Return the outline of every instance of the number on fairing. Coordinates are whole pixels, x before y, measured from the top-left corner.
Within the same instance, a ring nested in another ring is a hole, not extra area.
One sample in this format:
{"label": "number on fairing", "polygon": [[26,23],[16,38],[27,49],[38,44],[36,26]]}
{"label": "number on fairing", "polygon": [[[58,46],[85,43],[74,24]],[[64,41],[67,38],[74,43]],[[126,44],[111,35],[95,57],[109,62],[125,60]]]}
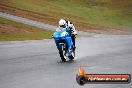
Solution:
{"label": "number on fairing", "polygon": [[62,37],[67,35],[68,33],[66,31],[62,33],[61,36]]}

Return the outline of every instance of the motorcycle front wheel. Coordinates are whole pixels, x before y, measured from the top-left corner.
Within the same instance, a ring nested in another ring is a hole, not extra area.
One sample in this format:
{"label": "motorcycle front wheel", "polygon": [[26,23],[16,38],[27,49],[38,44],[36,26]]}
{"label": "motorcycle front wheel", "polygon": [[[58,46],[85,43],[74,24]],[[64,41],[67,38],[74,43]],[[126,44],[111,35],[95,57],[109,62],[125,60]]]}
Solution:
{"label": "motorcycle front wheel", "polygon": [[59,53],[62,61],[65,62],[66,61],[66,57],[65,53],[66,53],[64,49],[64,47],[65,46],[61,45],[59,47]]}

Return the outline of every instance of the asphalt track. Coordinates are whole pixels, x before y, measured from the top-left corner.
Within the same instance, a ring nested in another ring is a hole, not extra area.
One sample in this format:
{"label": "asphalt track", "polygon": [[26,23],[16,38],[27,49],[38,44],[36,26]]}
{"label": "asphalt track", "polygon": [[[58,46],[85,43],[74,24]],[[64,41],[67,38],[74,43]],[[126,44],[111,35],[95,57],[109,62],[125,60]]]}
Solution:
{"label": "asphalt track", "polygon": [[[95,35],[86,37],[80,36],[77,39],[77,48],[76,57],[74,61],[68,61],[65,63],[61,62],[60,59],[58,52],[56,48],[53,40],[41,40],[23,41],[0,42],[0,88],[79,88],[80,86],[76,83],[76,79],[75,79],[78,65],[79,66],[87,66],[87,72],[90,73],[132,73],[132,36],[122,35]],[[82,87],[86,88],[132,88],[132,84],[87,84]]]}
{"label": "asphalt track", "polygon": [[82,66],[87,66],[87,69],[86,67],[88,73],[132,73],[132,35],[112,35],[94,34],[90,34],[88,33],[84,35],[80,34],[78,35],[76,43],[77,48],[76,51],[76,56],[75,60],[64,62],[66,63],[61,62],[58,52],[56,48],[53,40],[40,40],[18,41],[14,41],[0,42],[0,88],[132,88],[132,84],[87,84],[82,87],[76,83],[76,77],[77,67],[81,65]]}

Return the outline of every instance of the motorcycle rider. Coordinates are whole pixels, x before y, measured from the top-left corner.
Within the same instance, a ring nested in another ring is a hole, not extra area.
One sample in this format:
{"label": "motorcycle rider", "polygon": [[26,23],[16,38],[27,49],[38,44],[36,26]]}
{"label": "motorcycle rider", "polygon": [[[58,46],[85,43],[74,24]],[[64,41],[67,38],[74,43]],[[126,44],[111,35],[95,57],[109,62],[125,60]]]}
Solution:
{"label": "motorcycle rider", "polygon": [[74,45],[73,48],[75,49],[76,48],[75,45],[75,38],[77,37],[75,37],[77,34],[77,32],[73,24],[71,24],[73,23],[67,20],[61,19],[59,22],[59,28],[55,31],[61,31],[62,28],[66,28],[70,35],[72,39],[73,45]]}

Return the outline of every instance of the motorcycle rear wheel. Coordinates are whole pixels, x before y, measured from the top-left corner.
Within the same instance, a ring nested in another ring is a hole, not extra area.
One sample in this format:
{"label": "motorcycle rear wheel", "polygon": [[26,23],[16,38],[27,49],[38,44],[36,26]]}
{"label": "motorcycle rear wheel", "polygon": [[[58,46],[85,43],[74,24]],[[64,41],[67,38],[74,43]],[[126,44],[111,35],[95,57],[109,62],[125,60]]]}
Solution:
{"label": "motorcycle rear wheel", "polygon": [[75,57],[75,49],[73,47],[73,51],[71,55],[67,57],[71,60],[73,60]]}

